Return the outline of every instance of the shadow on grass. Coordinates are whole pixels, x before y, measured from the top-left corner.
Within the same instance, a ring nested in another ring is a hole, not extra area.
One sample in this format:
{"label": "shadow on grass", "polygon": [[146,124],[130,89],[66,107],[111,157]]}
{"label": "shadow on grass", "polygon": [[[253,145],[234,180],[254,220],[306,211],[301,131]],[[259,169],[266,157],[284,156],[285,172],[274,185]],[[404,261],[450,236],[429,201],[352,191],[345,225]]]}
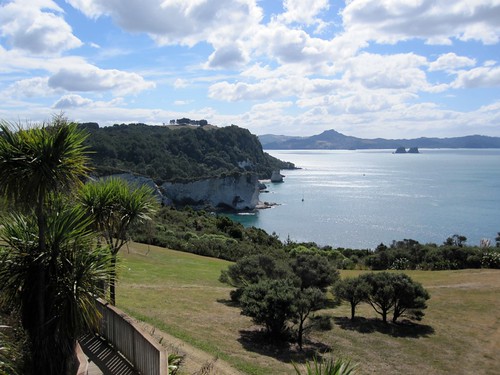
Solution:
{"label": "shadow on grass", "polygon": [[408,321],[404,321],[397,323],[390,322],[386,323],[379,319],[368,319],[360,317],[356,317],[353,321],[349,318],[345,317],[335,317],[334,321],[336,325],[345,330],[349,330],[356,331],[360,333],[370,333],[377,332],[389,335],[395,337],[403,337],[414,338],[427,337],[435,332],[431,326],[416,323]]}
{"label": "shadow on grass", "polygon": [[239,307],[239,304],[236,302],[230,299],[217,299],[216,301],[219,303],[223,304],[230,307]]}
{"label": "shadow on grass", "polygon": [[293,362],[302,364],[315,358],[321,361],[322,355],[331,351],[331,347],[325,344],[304,339],[303,349],[301,351],[297,344],[284,341],[270,341],[269,337],[264,330],[240,330],[240,337],[238,340],[246,350],[260,355],[274,358],[282,362],[289,363]]}

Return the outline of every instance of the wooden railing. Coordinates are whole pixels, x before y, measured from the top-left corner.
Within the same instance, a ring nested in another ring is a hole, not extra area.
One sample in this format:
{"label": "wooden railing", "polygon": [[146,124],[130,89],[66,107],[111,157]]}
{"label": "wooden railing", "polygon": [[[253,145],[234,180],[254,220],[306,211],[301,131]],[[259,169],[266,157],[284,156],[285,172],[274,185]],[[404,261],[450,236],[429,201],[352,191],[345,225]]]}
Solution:
{"label": "wooden railing", "polygon": [[148,375],[168,375],[168,358],[165,349],[148,334],[141,329],[127,314],[103,300],[99,299],[98,308],[102,315],[101,322],[98,333],[114,346],[141,374]]}

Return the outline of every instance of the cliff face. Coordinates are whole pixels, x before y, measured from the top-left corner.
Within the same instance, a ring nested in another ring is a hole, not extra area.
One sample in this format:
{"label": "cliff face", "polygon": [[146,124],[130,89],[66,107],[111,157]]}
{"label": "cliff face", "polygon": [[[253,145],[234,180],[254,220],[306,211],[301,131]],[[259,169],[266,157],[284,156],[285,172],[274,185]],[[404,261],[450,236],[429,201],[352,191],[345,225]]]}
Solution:
{"label": "cliff face", "polygon": [[121,178],[132,184],[143,185],[149,186],[154,192],[159,201],[166,205],[176,204],[185,205],[207,205],[216,208],[227,208],[235,210],[250,210],[255,209],[258,203],[259,195],[259,182],[257,176],[253,174],[248,174],[218,178],[213,178],[184,183],[165,183],[160,186],[156,185],[153,180],[147,177],[134,175],[129,173],[112,175],[112,177]]}
{"label": "cliff face", "polygon": [[167,182],[161,185],[161,189],[167,198],[177,204],[206,205],[214,207],[228,208],[238,210],[254,209],[258,203],[259,193],[259,188],[257,176],[252,174],[244,174],[242,175],[207,179],[184,183],[175,183]]}

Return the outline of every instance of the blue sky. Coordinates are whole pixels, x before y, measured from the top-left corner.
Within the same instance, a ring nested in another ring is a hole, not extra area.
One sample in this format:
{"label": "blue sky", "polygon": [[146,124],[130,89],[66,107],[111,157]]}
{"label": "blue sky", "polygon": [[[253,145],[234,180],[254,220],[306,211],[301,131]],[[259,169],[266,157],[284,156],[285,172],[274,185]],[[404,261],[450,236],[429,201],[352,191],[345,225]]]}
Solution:
{"label": "blue sky", "polygon": [[314,135],[328,129],[359,137],[409,138],[423,136],[447,137],[474,134],[500,136],[500,0],[354,0],[338,1],[316,0],[34,0],[0,0],[0,119],[13,122],[42,122],[61,112],[72,121],[95,121],[102,126],[134,122],[161,124],[177,118],[205,119],[218,126],[234,124],[247,128],[254,134]]}

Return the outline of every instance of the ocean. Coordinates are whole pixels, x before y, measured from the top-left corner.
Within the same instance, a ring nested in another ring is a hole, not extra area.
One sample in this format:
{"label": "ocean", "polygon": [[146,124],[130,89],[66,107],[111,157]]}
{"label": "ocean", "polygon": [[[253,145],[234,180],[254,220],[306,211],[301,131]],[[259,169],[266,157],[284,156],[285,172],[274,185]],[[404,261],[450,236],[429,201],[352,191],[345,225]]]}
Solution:
{"label": "ocean", "polygon": [[423,243],[442,243],[452,234],[466,235],[468,245],[479,245],[480,239],[490,239],[492,244],[500,228],[500,149],[421,149],[419,154],[393,154],[393,150],[364,150],[344,151],[306,150],[266,151],[279,159],[292,162],[302,169],[282,171],[285,183],[266,183],[268,192],[260,194],[260,200],[278,204],[272,208],[261,210],[254,214],[236,215],[231,217],[247,226],[254,226],[278,235],[281,240],[303,241],[336,247],[364,249],[374,249],[380,242],[389,245],[394,240],[413,239]]}

